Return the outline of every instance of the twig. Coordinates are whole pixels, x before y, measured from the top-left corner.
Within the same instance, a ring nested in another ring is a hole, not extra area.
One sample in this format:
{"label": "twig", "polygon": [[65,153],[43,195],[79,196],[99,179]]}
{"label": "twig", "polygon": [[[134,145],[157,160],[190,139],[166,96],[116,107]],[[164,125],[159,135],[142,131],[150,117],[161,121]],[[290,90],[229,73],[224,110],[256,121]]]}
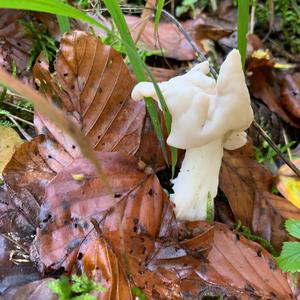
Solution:
{"label": "twig", "polygon": [[254,126],[261,135],[280,157],[293,171],[300,179],[300,171],[296,166],[295,164],[291,162],[288,158],[285,157],[277,146],[263,129],[254,119],[253,124]]}
{"label": "twig", "polygon": [[21,133],[25,138],[27,141],[31,141],[32,139],[32,137],[28,134],[27,133],[17,122],[14,118],[9,115],[7,117],[13,122]]}
{"label": "twig", "polygon": [[[287,158],[286,158],[277,146],[268,135],[254,119],[253,124],[254,126],[258,132],[274,150],[280,157],[293,171],[300,179],[300,170]],[[169,12],[168,12],[164,10],[161,12],[174,23],[190,44],[196,53],[200,61],[202,62],[207,60],[205,56],[203,55],[198,47],[194,42],[188,33],[177,20],[176,18],[172,16]],[[217,73],[214,68],[210,65],[210,71],[212,75],[216,80],[217,78]]]}
{"label": "twig", "polygon": [[[175,24],[179,30],[184,36],[190,44],[193,49],[198,57],[199,62],[203,62],[207,60],[205,56],[203,55],[198,47],[188,33],[183,27],[177,19],[167,11],[163,9],[162,12],[165,16]],[[214,68],[210,66],[210,71],[213,77],[216,78],[217,78],[217,73]]]}

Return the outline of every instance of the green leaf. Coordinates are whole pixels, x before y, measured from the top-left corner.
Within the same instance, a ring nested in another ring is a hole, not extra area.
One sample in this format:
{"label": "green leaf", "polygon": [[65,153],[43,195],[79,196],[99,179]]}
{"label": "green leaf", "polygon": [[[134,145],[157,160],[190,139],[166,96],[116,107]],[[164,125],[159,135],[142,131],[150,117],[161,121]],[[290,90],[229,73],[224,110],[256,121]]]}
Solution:
{"label": "green leaf", "polygon": [[[137,52],[134,42],[131,36],[126,22],[117,0],[103,0],[105,5],[112,17],[116,26],[121,37],[125,47],[133,70],[135,74],[138,81],[148,81],[148,77],[145,72],[146,70],[148,75],[151,74]],[[161,145],[165,160],[168,162],[166,153],[166,149],[160,124],[158,115],[155,104],[153,99],[149,98],[145,98],[145,103],[152,123],[156,134]],[[156,91],[159,90],[158,85],[152,80],[154,84]],[[166,109],[165,101],[162,101],[161,106]],[[169,117],[164,114],[165,120]],[[165,126],[169,126],[168,121]],[[158,94],[160,100],[162,99]]]}
{"label": "green leaf", "polygon": [[70,297],[72,292],[71,291],[71,287],[69,283],[69,279],[67,277],[63,276],[62,277],[56,280],[50,281],[48,284],[48,288],[52,290],[52,292],[58,295],[59,296],[59,300],[69,300]]}
{"label": "green leaf", "polygon": [[102,292],[104,291],[104,287],[100,284],[98,284],[94,282],[87,277],[88,276],[84,274],[80,276],[79,276],[73,273],[72,278],[73,283],[71,288],[72,292],[77,293],[88,293],[94,290],[96,290],[100,292]]}
{"label": "green leaf", "polygon": [[157,32],[158,28],[158,24],[161,16],[162,10],[164,6],[165,1],[163,0],[158,0],[156,1],[157,3],[156,7],[155,22],[155,32]]}
{"label": "green leaf", "polygon": [[29,0],[31,1],[25,0],[0,0],[0,8],[20,9],[25,10],[37,11],[49,13],[67,17],[74,18],[98,27],[102,29],[106,32],[109,32],[110,30],[102,24],[84,13],[68,4],[63,3],[59,0]]}
{"label": "green leaf", "polygon": [[289,234],[296,238],[300,239],[300,222],[299,220],[289,219],[285,221],[285,227]]}
{"label": "green leaf", "polygon": [[279,257],[275,258],[280,268],[285,272],[289,272],[293,273],[298,272],[300,271],[300,243],[298,242],[284,242],[283,246],[282,251]]}
{"label": "green leaf", "polygon": [[248,29],[249,9],[249,0],[238,0],[238,47],[241,57],[242,65],[244,69],[245,65],[246,55],[247,45],[247,37]]}
{"label": "green leaf", "polygon": [[139,300],[147,300],[147,299],[145,295],[138,287],[134,287],[133,289],[132,287],[132,293],[136,296],[137,296]]}

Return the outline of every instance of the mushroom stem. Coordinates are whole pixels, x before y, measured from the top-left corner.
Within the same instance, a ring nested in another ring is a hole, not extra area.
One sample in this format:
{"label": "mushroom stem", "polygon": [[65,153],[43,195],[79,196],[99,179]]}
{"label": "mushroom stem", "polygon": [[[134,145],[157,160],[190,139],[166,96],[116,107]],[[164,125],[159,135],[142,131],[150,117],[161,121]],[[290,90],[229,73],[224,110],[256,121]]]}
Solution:
{"label": "mushroom stem", "polygon": [[218,189],[219,174],[223,153],[223,142],[222,138],[219,138],[210,143],[200,147],[196,148],[187,149],[180,171],[176,179],[173,180],[173,189],[174,193],[169,196],[176,206],[175,209],[177,219],[184,220],[206,220],[207,216],[207,209],[209,194],[210,194],[212,200],[217,195]]}

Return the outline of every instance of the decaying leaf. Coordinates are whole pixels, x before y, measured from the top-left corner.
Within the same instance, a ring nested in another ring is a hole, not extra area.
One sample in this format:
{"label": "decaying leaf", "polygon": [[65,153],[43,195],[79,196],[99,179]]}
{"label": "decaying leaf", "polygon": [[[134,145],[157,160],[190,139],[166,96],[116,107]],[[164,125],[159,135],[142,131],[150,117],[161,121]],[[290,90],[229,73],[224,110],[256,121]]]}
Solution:
{"label": "decaying leaf", "polygon": [[[192,60],[196,58],[195,53],[193,49],[189,43],[183,35],[177,28],[175,24],[171,23],[160,23],[158,26],[158,31],[156,36],[154,29],[154,21],[148,20],[143,32],[140,37],[139,42],[145,45],[148,50],[162,50],[164,56],[184,61],[185,60]],[[137,36],[140,34],[139,31],[141,19],[139,17],[131,16],[126,16],[126,20],[134,40],[136,40]]]}
{"label": "decaying leaf", "polygon": [[28,216],[32,219],[32,224],[36,225],[37,217],[39,210],[39,206],[42,202],[43,196],[44,198],[45,188],[56,174],[53,170],[48,167],[40,153],[40,145],[45,142],[45,138],[42,135],[33,139],[32,141],[24,143],[20,146],[14,154],[4,170],[3,174],[6,184],[22,199],[22,203],[18,203],[17,205],[21,210],[26,209]]}
{"label": "decaying leaf", "polygon": [[232,210],[235,216],[236,220],[241,220],[243,224],[253,229],[253,231],[270,241],[278,249],[280,249],[282,242],[288,238],[283,226],[284,219],[289,218],[300,219],[300,210],[283,198],[270,193],[273,179],[269,172],[261,165],[256,162],[243,148],[238,151],[226,151],[224,157],[220,177],[220,186],[228,199]]}
{"label": "decaying leaf", "polygon": [[283,105],[286,109],[289,112],[296,118],[300,119],[300,73],[295,73],[293,74],[288,74],[283,78],[282,87],[282,99]]}
{"label": "decaying leaf", "polygon": [[[277,187],[281,194],[295,206],[299,209],[300,209],[300,179],[295,176],[294,175],[293,171],[285,164],[278,170],[278,174]],[[295,160],[293,162],[299,169],[300,165],[300,160],[299,158]]]}
{"label": "decaying leaf", "polygon": [[[83,271],[107,287],[108,291],[97,299],[131,299],[131,288],[135,286],[140,288],[149,299],[200,299],[205,295],[213,295],[234,296],[238,299],[253,299],[258,296],[262,299],[293,299],[286,278],[276,266],[272,257],[260,246],[233,233],[224,225],[197,222],[177,225],[171,204],[155,176],[149,169],[140,169],[137,159],[122,153],[100,153],[98,155],[113,190],[113,196],[104,189],[103,184],[97,177],[90,163],[83,158],[78,158],[56,176],[47,189],[45,200],[40,216],[41,220],[33,250],[36,260],[43,269],[66,267],[67,272]],[[84,173],[84,181],[75,181],[71,174]],[[258,272],[256,266],[261,266]]]}
{"label": "decaying leaf", "polygon": [[7,127],[3,126],[0,125],[0,154],[1,152],[0,161],[0,179],[4,168],[11,158],[17,146],[21,144],[22,140],[16,131],[12,128]]}
{"label": "decaying leaf", "polygon": [[32,224],[31,220],[26,215],[16,208],[15,203],[22,202],[14,195],[9,193],[4,187],[0,186],[0,266],[1,264],[0,273],[0,294],[3,293],[6,289],[38,279],[40,276],[36,270],[34,264],[29,259],[29,248],[35,232],[35,224]]}
{"label": "decaying leaf", "polygon": [[4,300],[36,300],[40,299],[47,300],[57,300],[57,295],[54,294],[48,287],[49,282],[54,279],[50,279],[48,278],[46,279],[45,279],[34,281],[30,283],[13,288],[10,289],[5,292],[1,299]]}
{"label": "decaying leaf", "polygon": [[[287,89],[292,82],[290,81],[287,82],[283,74],[275,74],[275,71],[273,67],[274,63],[269,60],[265,58],[260,58],[252,57],[248,62],[247,70],[249,71],[250,87],[250,91],[253,96],[261,100],[268,106],[270,110],[276,113],[286,122],[297,128],[300,128],[299,117],[297,117],[297,106],[294,105],[296,95],[293,95],[293,91],[291,88],[288,92]],[[284,86],[282,92],[282,96],[280,93],[280,87],[284,82]],[[294,111],[295,115],[291,115],[289,111]],[[294,85],[295,91],[299,88]]]}
{"label": "decaying leaf", "polygon": [[12,65],[14,61],[16,64],[18,75],[20,75],[26,69],[28,60],[28,55],[31,44],[30,40],[27,38],[25,38],[22,30],[22,26],[17,20],[21,19],[25,16],[24,12],[17,10],[1,9],[0,12],[1,16],[0,21],[0,39],[2,42],[0,53],[1,66],[9,72],[13,71],[12,70]]}
{"label": "decaying leaf", "polygon": [[[50,102],[57,106],[80,127],[83,134],[87,136],[95,150],[108,151],[121,151],[134,154],[138,150],[145,116],[145,107],[143,102],[135,102],[130,99],[130,94],[134,83],[131,78],[127,67],[120,54],[110,47],[104,45],[95,37],[84,32],[76,31],[65,34],[61,41],[60,51],[55,64],[56,72],[54,76],[49,73],[47,60],[40,57],[34,68],[34,76],[41,90]],[[81,154],[76,143],[44,116],[35,115],[35,123],[38,133],[47,134],[47,139],[52,140],[49,147],[44,143],[45,158],[51,156],[55,163],[64,159],[61,155],[62,151],[53,154],[51,147],[56,140],[61,148],[65,150],[73,158]]]}

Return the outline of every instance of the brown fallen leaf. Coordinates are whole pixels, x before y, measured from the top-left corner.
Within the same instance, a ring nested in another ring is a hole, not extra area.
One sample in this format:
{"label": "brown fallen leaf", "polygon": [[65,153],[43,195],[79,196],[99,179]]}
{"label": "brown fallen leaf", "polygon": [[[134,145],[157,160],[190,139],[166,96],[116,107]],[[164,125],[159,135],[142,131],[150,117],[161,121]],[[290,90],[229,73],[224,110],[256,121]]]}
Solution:
{"label": "brown fallen leaf", "polygon": [[[117,153],[97,153],[113,189],[113,199],[103,187],[103,183],[97,177],[90,163],[83,158],[78,158],[56,176],[47,189],[44,207],[41,212],[41,222],[32,252],[36,254],[35,258],[42,268],[57,268],[64,267],[69,272],[85,271],[91,277],[105,284],[108,289],[106,294],[99,295],[97,299],[130,299],[130,289],[135,286],[139,287],[149,299],[200,299],[205,295],[220,295],[242,299],[293,299],[286,278],[276,266],[274,259],[260,246],[233,233],[224,225],[201,222],[183,224],[178,228],[171,204],[155,176],[147,169],[141,170],[138,166],[138,160],[125,154]],[[81,174],[80,180],[74,178],[73,174]],[[179,230],[181,242],[177,239]],[[258,264],[261,271],[255,271]]]}
{"label": "brown fallen leaf", "polygon": [[[139,42],[145,45],[148,50],[162,50],[164,56],[176,59],[181,61],[190,60],[194,60],[196,57],[195,53],[188,41],[187,41],[183,35],[177,28],[175,24],[171,23],[164,23],[160,22],[158,26],[158,30],[157,39],[154,30],[154,23],[152,20],[148,20],[143,32],[140,37]],[[134,40],[136,40],[139,31],[141,19],[139,17],[131,16],[126,16],[126,21],[128,25]]]}
{"label": "brown fallen leaf", "polygon": [[273,64],[270,60],[263,58],[259,58],[251,57],[248,61],[247,65],[247,69],[250,75],[249,77],[250,83],[250,93],[255,97],[262,100],[269,108],[272,111],[278,114],[284,121],[297,128],[299,128],[300,124],[299,120],[296,116],[292,116],[290,112],[285,110],[286,106],[291,111],[291,106],[290,102],[293,98],[281,97],[280,92],[280,86],[282,83],[282,76],[284,79],[284,75],[278,71],[276,72],[280,74],[275,74]]}
{"label": "brown fallen leaf", "polygon": [[300,210],[294,206],[284,198],[275,195],[270,192],[273,179],[271,174],[261,165],[256,162],[249,152],[245,153],[245,147],[238,151],[226,151],[224,155],[220,176],[220,187],[227,197],[236,220],[241,220],[243,224],[251,228],[256,233],[268,240],[278,249],[280,249],[282,242],[287,240],[288,236],[284,230],[283,223],[285,218],[290,218],[300,219]]}
{"label": "brown fallen leaf", "polygon": [[47,300],[57,300],[57,295],[52,292],[48,287],[49,282],[54,279],[50,279],[49,278],[45,279],[39,280],[7,290],[1,298],[3,300],[36,300],[40,299]]}
{"label": "brown fallen leaf", "polygon": [[[237,288],[241,291],[241,300],[249,293],[251,299],[278,299],[292,299],[291,290],[288,284],[286,277],[277,266],[272,256],[265,250],[261,246],[246,239],[242,236],[229,230],[225,224],[217,223],[210,225],[205,222],[188,223],[184,229],[185,235],[188,230],[194,235],[193,231],[197,232],[195,237],[183,243],[188,244],[199,235],[199,228],[207,229],[201,234],[209,236],[208,241],[212,241],[210,245],[211,249],[208,253],[207,257],[208,261],[208,266],[207,270],[216,274],[224,281],[226,285]],[[196,244],[194,241],[192,249],[197,249]],[[214,233],[212,239],[210,238],[212,229]],[[200,239],[199,249],[203,243]]]}
{"label": "brown fallen leaf", "polygon": [[282,94],[282,104],[286,109],[288,111],[295,117],[300,119],[300,73],[296,73],[292,74],[288,74],[283,78],[282,85],[281,96]]}
{"label": "brown fallen leaf", "polygon": [[[166,196],[155,176],[146,173],[138,168],[138,160],[127,155],[115,152],[116,153],[97,153],[98,158],[103,165],[103,169],[106,174],[113,193],[113,198],[108,192],[103,190],[104,186],[102,180],[96,177],[93,169],[85,159],[78,158],[58,174],[47,187],[45,200],[40,213],[41,227],[37,231],[36,247],[38,252],[38,259],[43,268],[61,266],[69,270],[70,259],[65,260],[65,256],[74,253],[92,227],[91,218],[95,218],[99,221],[103,219],[103,230],[115,231],[121,229],[147,233],[154,238],[159,231],[163,208],[166,204]],[[73,174],[82,174],[82,180],[77,180],[73,178]],[[152,217],[148,217],[148,209],[152,209],[151,213]],[[140,220],[134,224],[134,219]]]}
{"label": "brown fallen leaf", "polygon": [[[24,143],[17,149],[9,163],[6,166],[4,170],[3,175],[5,182],[22,201],[22,202],[17,205],[20,209],[25,208],[28,210],[28,216],[33,221],[30,223],[37,225],[37,217],[45,192],[45,188],[56,174],[48,165],[40,154],[40,145],[45,142],[45,138],[42,135],[33,139],[32,141]],[[26,202],[26,206],[22,206],[25,204]]]}
{"label": "brown fallen leaf", "polygon": [[16,21],[21,19],[25,16],[24,12],[17,10],[1,9],[0,12],[1,16],[0,21],[0,38],[5,44],[1,45],[0,56],[1,66],[7,70],[10,74],[12,71],[12,65],[15,61],[17,69],[17,74],[21,77],[27,66],[29,56],[28,55],[31,44],[30,39],[24,37],[22,30],[22,25]]}
{"label": "brown fallen leaf", "polygon": [[[131,78],[127,67],[123,61],[122,56],[108,46],[103,45],[97,38],[84,32],[76,31],[65,34],[61,41],[60,51],[55,64],[56,72],[54,76],[50,74],[46,60],[40,57],[33,70],[36,81],[50,103],[54,103],[71,119],[80,127],[82,132],[89,140],[95,150],[108,151],[121,151],[134,154],[138,150],[145,116],[145,107],[143,102],[135,102],[131,100],[130,95],[134,83]],[[44,117],[36,114],[35,123],[38,133],[46,134],[47,139],[53,140],[52,145],[56,140],[61,148],[66,150],[69,155],[73,158],[81,154],[75,142],[55,126],[51,121]],[[61,151],[53,153],[51,148],[44,144],[45,157],[50,157],[61,164]]]}
{"label": "brown fallen leaf", "polygon": [[21,200],[11,193],[8,192],[4,187],[0,186],[0,266],[0,295],[9,288],[12,287],[39,279],[40,276],[36,270],[34,264],[29,259],[29,248],[35,232],[35,224],[32,224],[31,220],[27,218],[26,214],[16,208],[16,203],[21,203]]}

